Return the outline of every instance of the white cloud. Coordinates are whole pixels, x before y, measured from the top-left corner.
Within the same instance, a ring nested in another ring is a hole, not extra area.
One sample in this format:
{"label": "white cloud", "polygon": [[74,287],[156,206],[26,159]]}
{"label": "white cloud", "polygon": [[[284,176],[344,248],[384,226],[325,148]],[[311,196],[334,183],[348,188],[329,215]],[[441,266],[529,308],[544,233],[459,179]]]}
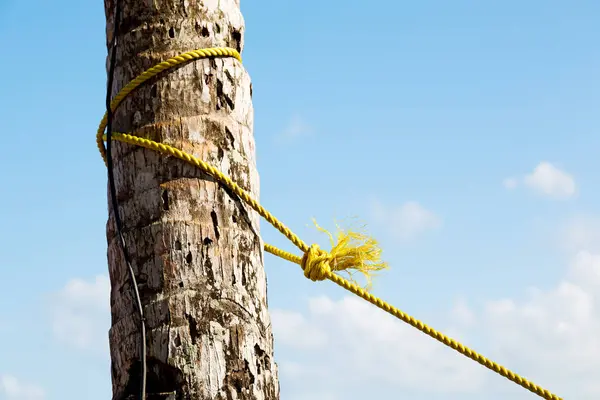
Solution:
{"label": "white cloud", "polygon": [[0,395],[4,395],[1,398],[8,400],[41,400],[45,398],[45,393],[43,389],[36,385],[24,382],[11,375],[0,375]]}
{"label": "white cloud", "polygon": [[600,397],[600,386],[596,383],[600,368],[600,300],[597,295],[600,288],[600,256],[583,251],[575,256],[567,271],[565,278],[554,287],[549,289],[531,288],[523,300],[507,299],[487,302],[483,311],[485,334],[494,353],[506,360],[515,368],[526,372],[534,381],[545,382],[566,398],[591,399]]}
{"label": "white cloud", "polygon": [[570,280],[577,282],[588,289],[592,289],[600,286],[600,255],[591,253],[586,251],[580,251],[574,258],[569,269],[569,276]]}
{"label": "white cloud", "polygon": [[413,239],[428,231],[440,228],[442,224],[441,218],[415,201],[409,201],[395,208],[387,207],[376,201],[373,201],[372,208],[372,213],[375,219],[381,223],[385,223],[392,233],[396,238],[404,241]]}
{"label": "white cloud", "polygon": [[538,164],[530,174],[526,174],[522,179],[512,178],[506,178],[503,182],[504,187],[510,190],[515,189],[521,183],[535,192],[545,196],[557,199],[564,199],[572,197],[576,194],[576,184],[573,176],[548,162],[544,161]]}
{"label": "white cloud", "polygon": [[296,346],[302,348],[315,348],[322,347],[327,341],[327,335],[317,327],[308,323],[302,315],[297,313],[284,310],[272,310],[271,315],[272,323],[278,327],[277,339],[281,344]]}
{"label": "white cloud", "polygon": [[313,129],[305,123],[304,119],[298,115],[294,115],[290,120],[285,128],[280,133],[277,137],[278,140],[292,140],[309,135],[313,134]]}
{"label": "white cloud", "polygon": [[73,279],[54,297],[52,326],[54,335],[58,340],[82,350],[89,350],[99,354],[106,354],[108,343],[108,333],[110,313],[109,297],[110,291],[110,284],[107,276],[98,276],[91,282],[80,279]]}
{"label": "white cloud", "polygon": [[595,251],[600,251],[600,219],[594,216],[586,215],[579,215],[569,219],[563,229],[560,240],[566,249],[572,251],[579,251],[585,249]]}
{"label": "white cloud", "polygon": [[565,198],[573,196],[576,190],[576,186],[573,176],[557,168],[548,162],[542,162],[537,165],[532,173],[524,177],[524,183],[531,188],[542,194],[547,195],[552,197]]}
{"label": "white cloud", "polygon": [[[291,362],[281,361],[281,374],[293,382],[288,387],[289,392],[298,395],[307,392],[321,392],[326,389],[342,398],[354,398],[356,389],[369,386],[385,387],[389,394],[402,389],[417,390],[424,393],[471,393],[483,384],[483,376],[481,368],[463,357],[457,357],[454,352],[405,324],[358,298],[345,297],[337,302],[326,297],[309,299],[308,311],[305,316],[295,313],[307,325],[326,333],[328,340],[309,350],[299,341],[286,341],[285,347],[298,351],[298,358],[309,357],[304,363],[295,360]],[[282,320],[274,319],[273,324],[276,342],[290,329],[281,325]]]}

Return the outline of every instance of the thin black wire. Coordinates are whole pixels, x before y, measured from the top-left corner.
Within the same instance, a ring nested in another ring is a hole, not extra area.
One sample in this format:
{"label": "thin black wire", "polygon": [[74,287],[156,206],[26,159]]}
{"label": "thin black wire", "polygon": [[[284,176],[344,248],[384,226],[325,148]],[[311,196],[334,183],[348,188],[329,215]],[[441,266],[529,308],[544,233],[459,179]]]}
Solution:
{"label": "thin black wire", "polygon": [[113,112],[111,106],[111,97],[116,59],[117,38],[119,34],[119,30],[121,15],[121,0],[115,0],[115,10],[113,36],[110,48],[110,55],[106,99],[107,125],[106,131],[107,143],[106,153],[107,157],[108,180],[109,184],[111,201],[119,240],[123,254],[128,270],[137,307],[140,320],[141,347],[140,352],[141,377],[140,382],[140,400],[146,400],[146,378],[147,374],[146,355],[146,329],[142,303],[137,282],[123,234],[122,223],[119,212],[116,190],[114,179],[112,153],[112,126]]}

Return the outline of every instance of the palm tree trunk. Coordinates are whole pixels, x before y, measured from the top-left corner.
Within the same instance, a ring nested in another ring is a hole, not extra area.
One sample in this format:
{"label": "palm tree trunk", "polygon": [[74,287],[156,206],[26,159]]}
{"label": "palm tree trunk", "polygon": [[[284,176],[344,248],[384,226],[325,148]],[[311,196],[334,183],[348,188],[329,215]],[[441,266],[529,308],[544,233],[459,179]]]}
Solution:
{"label": "palm tree trunk", "polygon": [[[273,339],[266,297],[267,292],[258,215],[230,195],[209,177],[181,161],[151,151],[113,141],[114,174],[125,237],[139,285],[148,330],[148,399],[232,400],[237,399],[270,400],[280,399],[276,365],[273,359]],[[114,132],[128,132],[180,148],[216,166],[258,199],[259,181],[256,169],[253,127],[252,89],[249,76],[238,61],[228,58],[195,61],[160,75],[130,95],[114,113]],[[121,0],[123,4],[112,96],[143,70],[180,53],[199,48],[225,46],[242,50],[244,26],[238,0]],[[137,398],[139,383],[139,322],[123,256],[116,234],[111,204],[107,226],[108,257],[111,286],[112,325],[109,334],[112,367],[113,399]],[[108,41],[113,36],[114,0],[105,0]]]}

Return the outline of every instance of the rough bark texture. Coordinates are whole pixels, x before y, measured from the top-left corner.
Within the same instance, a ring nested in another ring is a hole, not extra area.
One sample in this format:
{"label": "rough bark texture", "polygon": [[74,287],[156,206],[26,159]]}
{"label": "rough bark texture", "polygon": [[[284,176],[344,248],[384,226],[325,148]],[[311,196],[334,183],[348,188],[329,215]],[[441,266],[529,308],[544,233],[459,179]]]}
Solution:
{"label": "rough bark texture", "polygon": [[[148,328],[148,399],[238,399],[271,400],[280,398],[276,367],[273,358],[273,339],[266,298],[266,285],[258,216],[231,196],[210,178],[191,166],[151,151],[115,142],[113,151],[117,192],[127,243],[139,283]],[[140,88],[124,101],[115,114],[114,131],[129,132],[178,147],[216,166],[257,198],[259,185],[255,159],[250,79],[243,67],[234,58],[195,61],[165,73]],[[122,0],[122,18],[117,55],[113,96],[126,84],[144,70],[181,52],[204,47],[227,46],[242,51],[244,24],[237,0]],[[109,333],[112,364],[113,399],[137,398],[139,383],[139,319],[136,314],[131,288],[109,205],[109,220],[107,225],[108,255],[111,284],[112,326]],[[105,0],[108,40],[112,39],[114,0]]]}

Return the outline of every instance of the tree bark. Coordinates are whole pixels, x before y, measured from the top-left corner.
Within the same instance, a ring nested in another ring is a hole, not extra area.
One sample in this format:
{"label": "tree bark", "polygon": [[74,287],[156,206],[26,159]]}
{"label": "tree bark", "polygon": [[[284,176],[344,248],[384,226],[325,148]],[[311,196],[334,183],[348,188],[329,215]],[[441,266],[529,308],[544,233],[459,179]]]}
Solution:
{"label": "tree bark", "polygon": [[[210,177],[183,162],[139,147],[113,142],[115,182],[126,242],[139,284],[148,332],[148,399],[230,399],[279,400],[279,390],[270,319],[267,308],[265,276],[258,215],[229,194]],[[259,180],[256,169],[253,127],[252,89],[249,76],[239,62],[230,57],[195,61],[163,73],[131,94],[114,113],[114,131],[131,133],[180,148],[216,166],[258,199]],[[177,54],[199,48],[225,46],[243,50],[244,23],[237,0],[121,0],[123,4],[112,96],[145,69]],[[139,322],[122,252],[117,239],[112,210],[109,203],[109,219],[107,224],[108,258],[111,283],[111,304],[112,324],[109,334],[112,369],[113,399],[137,398],[139,383]],[[108,42],[112,37],[114,18],[114,0],[105,0]]]}

